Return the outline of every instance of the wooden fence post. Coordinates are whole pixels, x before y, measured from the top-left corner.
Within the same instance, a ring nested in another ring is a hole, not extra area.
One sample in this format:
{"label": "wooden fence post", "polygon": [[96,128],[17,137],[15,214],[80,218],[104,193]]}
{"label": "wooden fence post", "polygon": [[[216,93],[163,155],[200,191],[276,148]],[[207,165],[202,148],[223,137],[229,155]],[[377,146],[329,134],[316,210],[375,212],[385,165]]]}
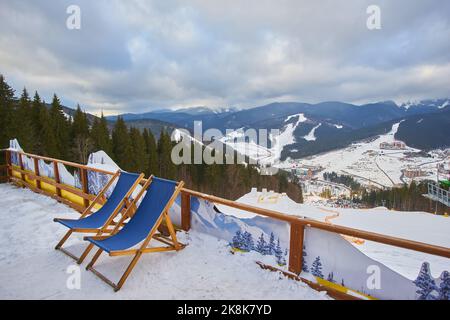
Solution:
{"label": "wooden fence post", "polygon": [[184,231],[189,231],[189,230],[191,226],[191,207],[190,203],[191,197],[189,194],[181,192],[181,226]]}
{"label": "wooden fence post", "polygon": [[[54,178],[56,183],[59,184],[60,184],[60,178],[58,165],[57,161],[53,161],[54,173]],[[56,187],[56,193],[58,197],[61,197],[61,190],[58,186],[54,186]]]}
{"label": "wooden fence post", "polygon": [[[33,158],[34,164],[34,171],[36,176],[38,177],[40,176],[39,163],[38,158]],[[36,187],[39,189],[41,189],[41,181],[38,179],[36,179]]]}
{"label": "wooden fence post", "polygon": [[291,223],[290,234],[290,244],[289,259],[289,263],[288,270],[296,274],[300,274],[302,270],[303,254],[304,232],[304,225],[296,223]]}
{"label": "wooden fence post", "polygon": [[22,171],[21,174],[21,179],[24,181],[26,181],[26,177],[24,173],[23,172],[24,168],[25,170],[23,162],[22,155],[21,153],[17,153],[19,161],[19,166]]}
{"label": "wooden fence post", "polygon": [[[87,170],[83,168],[80,169],[81,183],[82,187],[82,191],[87,195],[89,194],[88,183],[87,174]],[[86,207],[90,206],[88,205],[90,204],[88,199],[84,198],[84,206]]]}
{"label": "wooden fence post", "polygon": [[9,150],[6,150],[5,153],[5,159],[7,167],[6,172],[7,178],[7,182],[10,182],[11,180],[12,175],[11,160],[11,154]]}

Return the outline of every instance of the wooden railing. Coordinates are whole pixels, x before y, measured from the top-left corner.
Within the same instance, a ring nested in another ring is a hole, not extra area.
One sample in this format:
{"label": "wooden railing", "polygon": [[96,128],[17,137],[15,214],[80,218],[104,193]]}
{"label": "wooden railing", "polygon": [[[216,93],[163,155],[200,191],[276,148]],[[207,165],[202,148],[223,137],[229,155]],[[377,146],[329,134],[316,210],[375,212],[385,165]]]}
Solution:
{"label": "wooden railing", "polygon": [[[338,234],[360,238],[384,244],[439,256],[447,258],[450,258],[450,248],[438,246],[410,240],[389,236],[367,231],[336,225],[332,225],[322,222],[310,219],[286,214],[241,203],[183,188],[181,196],[181,228],[187,231],[190,229],[191,219],[191,215],[190,198],[194,197],[215,203],[250,212],[273,219],[286,222],[290,224],[290,244],[288,268],[293,273],[298,274],[301,272],[302,264],[304,233],[306,228],[314,228]],[[115,173],[72,162],[45,157],[27,153],[10,150],[5,150],[6,154],[6,168],[8,179],[15,179],[12,175],[11,153],[16,153],[19,158],[19,168],[14,167],[14,170],[20,172],[22,183],[24,182],[26,175],[36,180],[36,187],[26,185],[36,191],[41,192],[39,185],[40,182],[44,182],[54,185],[60,192],[55,195],[50,195],[58,200],[73,206],[65,199],[61,198],[61,189],[76,194],[84,199],[84,206],[89,205],[89,201],[93,201],[94,195],[89,195],[87,181],[87,172],[92,171],[112,175]],[[77,168],[81,171],[82,190],[67,186],[61,183],[58,176],[58,163]],[[37,163],[38,159],[54,163],[55,173],[55,180],[46,177],[40,176]],[[35,164],[35,172],[24,171],[22,159],[23,155],[32,158]]]}

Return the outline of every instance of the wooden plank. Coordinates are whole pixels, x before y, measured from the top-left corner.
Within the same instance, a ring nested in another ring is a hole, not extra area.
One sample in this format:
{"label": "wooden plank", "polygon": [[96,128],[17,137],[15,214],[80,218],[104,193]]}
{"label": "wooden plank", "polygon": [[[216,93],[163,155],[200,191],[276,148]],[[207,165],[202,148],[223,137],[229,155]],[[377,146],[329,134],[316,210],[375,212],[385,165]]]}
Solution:
{"label": "wooden plank", "polygon": [[288,268],[290,272],[292,272],[296,274],[300,274],[302,270],[303,251],[304,233],[304,226],[299,224],[292,223],[290,229],[290,241],[289,260],[289,264]]}
{"label": "wooden plank", "polygon": [[61,197],[61,188],[59,187],[60,181],[60,177],[59,173],[58,162],[57,161],[53,161],[54,174],[54,178],[55,182],[59,185],[55,185],[56,189],[56,194],[57,192],[58,197]]}
{"label": "wooden plank", "polygon": [[15,177],[10,177],[11,181],[23,186],[25,186],[37,193],[45,195],[50,197],[56,200],[57,201],[67,205],[71,207],[80,213],[84,211],[85,208],[79,205],[68,200],[51,193],[48,192],[42,189],[38,189],[32,185],[28,183],[27,182]]}
{"label": "wooden plank", "polygon": [[[37,176],[33,173],[25,170],[26,171],[23,171],[30,179],[42,182],[44,182],[62,190],[72,193],[83,198],[83,199],[87,199],[90,201],[94,201],[96,197],[95,195],[87,194],[77,188],[57,182],[50,178],[45,176]],[[18,168],[14,168],[14,171],[22,172],[22,170]],[[103,204],[104,200],[99,199],[98,202],[99,204]]]}
{"label": "wooden plank", "polygon": [[[33,158],[34,164],[34,171],[36,176],[38,177],[40,176],[39,165],[39,160],[37,158]],[[41,181],[38,179],[36,179],[36,187],[39,189],[41,189]]]}
{"label": "wooden plank", "polygon": [[5,153],[5,161],[7,166],[7,170],[8,182],[10,181],[10,177],[12,177],[11,164],[11,154],[9,150],[6,150]]}
{"label": "wooden plank", "polygon": [[285,276],[293,280],[299,281],[305,283],[313,289],[317,291],[326,291],[329,296],[337,300],[362,300],[359,298],[339,291],[332,288],[321,285],[313,282],[306,279],[277,268],[263,263],[259,261],[255,262],[263,269],[281,273]]}
{"label": "wooden plank", "polygon": [[[85,194],[89,194],[88,185],[87,170],[84,168],[83,167],[80,171],[81,180],[82,190]],[[84,205],[86,208],[89,207],[89,200],[85,199],[84,200]]]}
{"label": "wooden plank", "polygon": [[182,193],[181,196],[181,228],[185,231],[189,231],[191,227],[191,197],[190,195],[186,193]]}
{"label": "wooden plank", "polygon": [[24,182],[26,179],[26,175],[24,173],[24,166],[22,156],[21,154],[18,154],[19,164],[20,169],[22,170],[21,173],[21,178]]}

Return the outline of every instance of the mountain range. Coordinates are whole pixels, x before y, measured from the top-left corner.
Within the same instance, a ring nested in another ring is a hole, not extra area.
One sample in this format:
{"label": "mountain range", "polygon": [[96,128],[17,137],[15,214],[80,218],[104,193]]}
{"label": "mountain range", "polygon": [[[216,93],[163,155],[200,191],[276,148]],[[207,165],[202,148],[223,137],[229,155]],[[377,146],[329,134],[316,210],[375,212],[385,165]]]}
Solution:
{"label": "mountain range", "polygon": [[[141,129],[146,128],[150,129],[157,138],[162,130],[170,132],[178,128],[185,128],[192,132],[194,121],[202,121],[203,130],[214,128],[221,130],[225,135],[226,129],[277,129],[283,132],[290,126],[293,139],[283,147],[281,158],[300,158],[348,146],[349,144],[389,132],[393,124],[401,122],[395,137],[410,146],[424,150],[450,147],[450,99],[435,99],[397,104],[392,101],[388,101],[359,105],[333,101],[314,104],[297,102],[277,102],[253,108],[241,110],[234,108],[214,109],[202,106],[187,109],[169,110],[158,110],[139,114],[127,113],[119,115],[124,119],[127,125]],[[107,116],[108,123],[111,129],[118,116]],[[75,110],[67,107],[63,107],[64,112],[69,115],[73,115]],[[88,118],[91,122],[95,116],[88,113]]]}
{"label": "mountain range", "polygon": [[[411,146],[425,150],[450,146],[450,99],[432,99],[404,103],[399,105],[392,101],[387,101],[358,105],[335,101],[325,102],[315,104],[296,102],[277,102],[249,109],[239,110],[231,108],[219,110],[200,107],[190,109],[168,110],[161,110],[138,114],[129,113],[120,115],[130,125],[137,124],[141,128],[146,127],[150,128],[155,125],[155,121],[162,121],[170,129],[177,127],[192,130],[194,121],[202,121],[203,130],[214,128],[221,130],[225,134],[226,129],[252,128],[257,129],[279,129],[282,133],[290,123],[293,130],[294,143],[284,146],[282,153],[282,159],[287,157],[299,158],[347,146],[353,142],[358,141],[388,132],[394,123],[401,122],[396,137]],[[118,116],[109,116],[107,120],[114,121]],[[300,123],[300,115],[306,119]]]}

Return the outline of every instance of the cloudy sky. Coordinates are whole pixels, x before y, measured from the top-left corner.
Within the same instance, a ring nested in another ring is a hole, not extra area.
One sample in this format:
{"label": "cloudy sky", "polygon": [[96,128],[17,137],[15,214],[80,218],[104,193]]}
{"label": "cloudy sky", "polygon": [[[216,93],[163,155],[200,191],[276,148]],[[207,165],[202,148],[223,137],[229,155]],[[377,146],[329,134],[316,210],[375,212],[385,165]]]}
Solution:
{"label": "cloudy sky", "polygon": [[[398,102],[426,98],[450,97],[450,0],[369,0],[278,1],[251,0],[155,1],[124,0],[84,1],[0,0],[0,71],[18,92],[24,85],[31,91],[38,90],[47,101],[55,91],[69,107],[78,103],[88,111],[96,113],[103,109],[108,115],[123,112],[142,112],[155,109],[206,105],[214,107],[250,107],[276,101],[317,102],[331,100],[359,103],[392,99]],[[66,26],[67,6],[77,4],[81,10],[81,30],[69,30]],[[373,3],[381,8],[381,30],[368,30],[366,8]]]}

